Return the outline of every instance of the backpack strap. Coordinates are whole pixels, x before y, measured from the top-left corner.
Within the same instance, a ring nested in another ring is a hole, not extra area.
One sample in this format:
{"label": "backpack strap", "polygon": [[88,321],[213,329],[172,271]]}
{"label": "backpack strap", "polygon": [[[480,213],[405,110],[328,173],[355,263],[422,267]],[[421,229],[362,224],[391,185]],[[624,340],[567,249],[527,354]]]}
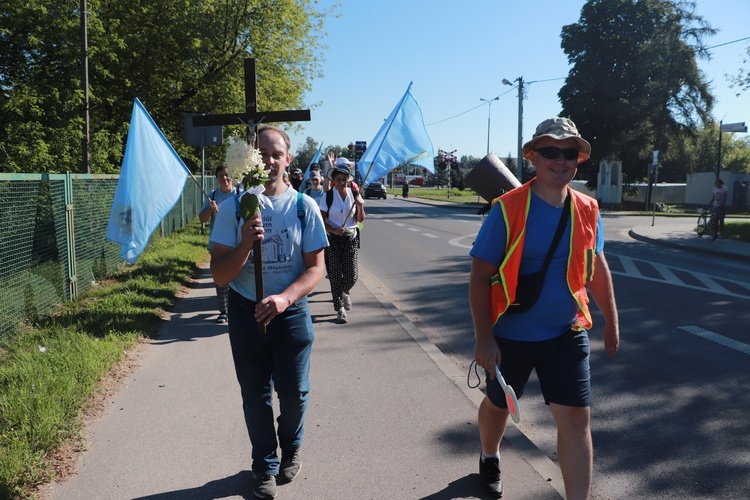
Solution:
{"label": "backpack strap", "polygon": [[331,206],[333,202],[333,189],[329,189],[326,193],[326,203],[328,208],[328,212],[329,214],[331,210]]}
{"label": "backpack strap", "polygon": [[300,221],[302,232],[304,234],[306,225],[305,220],[305,215],[303,199],[303,194],[298,192],[297,195],[297,214]]}

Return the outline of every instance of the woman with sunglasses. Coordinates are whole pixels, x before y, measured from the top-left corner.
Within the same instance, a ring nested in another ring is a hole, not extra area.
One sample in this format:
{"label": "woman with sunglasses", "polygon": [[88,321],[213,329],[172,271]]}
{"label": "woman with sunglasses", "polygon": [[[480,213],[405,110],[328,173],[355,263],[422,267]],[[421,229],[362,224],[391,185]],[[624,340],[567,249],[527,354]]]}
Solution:
{"label": "woman with sunglasses", "polygon": [[358,267],[359,231],[358,224],[365,219],[364,202],[359,192],[352,184],[353,177],[350,168],[354,164],[345,158],[339,158],[326,175],[332,186],[320,200],[319,205],[328,234],[329,246],[325,251],[325,263],[330,282],[334,309],[337,315],[336,322],[340,324],[347,323],[347,311],[351,309],[352,303],[349,293],[358,280]]}
{"label": "woman with sunglasses", "polygon": [[475,331],[475,361],[486,370],[487,394],[479,409],[478,420],[482,452],[480,458],[480,486],[494,498],[502,497],[499,462],[499,448],[509,415],[503,390],[495,376],[495,365],[520,399],[533,369],[537,373],[545,403],[550,407],[558,432],[558,457],[568,499],[589,498],[591,488],[593,452],[590,428],[590,390],[588,329],[593,325],[588,303],[587,288],[604,317],[604,346],[608,355],[613,358],[619,347],[619,325],[611,276],[603,251],[604,241],[597,201],[567,186],[576,175],[578,164],[590,158],[591,145],[579,135],[574,123],[567,118],[555,117],[541,123],[530,141],[523,146],[523,153],[536,169],[536,177],[496,199],[470,253],[473,257],[469,287],[470,301]]}

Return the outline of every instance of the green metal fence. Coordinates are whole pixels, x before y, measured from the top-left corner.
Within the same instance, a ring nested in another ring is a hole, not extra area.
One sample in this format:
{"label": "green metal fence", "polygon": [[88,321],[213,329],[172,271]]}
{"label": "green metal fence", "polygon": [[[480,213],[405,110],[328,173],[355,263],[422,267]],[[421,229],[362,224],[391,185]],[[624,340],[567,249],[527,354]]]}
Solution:
{"label": "green metal fence", "polygon": [[[70,300],[94,286],[124,262],[119,257],[121,247],[105,238],[112,203],[119,175],[69,174],[0,174],[0,337],[13,334],[21,323],[33,321],[65,301]],[[191,221],[199,212],[204,197],[196,183],[188,179],[180,199],[151,237],[165,237]],[[213,188],[216,178],[205,178],[206,192]]]}

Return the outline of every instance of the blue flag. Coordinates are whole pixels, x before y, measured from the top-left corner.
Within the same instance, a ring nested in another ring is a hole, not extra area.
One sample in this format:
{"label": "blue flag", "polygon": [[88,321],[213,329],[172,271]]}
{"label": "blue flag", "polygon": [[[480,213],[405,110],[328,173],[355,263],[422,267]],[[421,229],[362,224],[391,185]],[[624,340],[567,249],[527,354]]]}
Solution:
{"label": "blue flag", "polygon": [[390,170],[406,164],[419,165],[434,173],[434,151],[433,146],[425,127],[421,110],[410,91],[412,85],[411,81],[404,95],[376,135],[358,163],[358,170],[365,173],[363,184],[366,185],[385,176]]}
{"label": "blue flag", "polygon": [[106,238],[121,245],[121,258],[133,265],[146,247],[151,234],[180,198],[189,172],[186,166],[167,140],[140,101],[136,98],[133,108],[124,157],[110,215]]}
{"label": "blue flag", "polygon": [[311,160],[304,174],[304,179],[309,179],[310,175],[310,168],[313,164],[318,162],[320,157],[323,145],[323,142],[321,142],[317,151],[313,158]]}

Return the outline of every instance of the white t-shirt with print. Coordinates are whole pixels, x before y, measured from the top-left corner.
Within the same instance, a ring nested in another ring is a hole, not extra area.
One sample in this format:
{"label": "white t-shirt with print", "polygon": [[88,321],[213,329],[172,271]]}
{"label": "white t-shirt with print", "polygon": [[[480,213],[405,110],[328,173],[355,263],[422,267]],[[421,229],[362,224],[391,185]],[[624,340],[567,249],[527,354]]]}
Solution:
{"label": "white t-shirt with print", "polygon": [[[321,214],[310,197],[302,196],[304,210],[305,230],[302,235],[302,225],[297,213],[297,191],[291,188],[277,196],[269,197],[274,209],[266,208],[262,210],[262,220],[265,231],[262,243],[264,291],[266,296],[280,293],[295,281],[305,268],[302,254],[315,251],[328,246],[327,236]],[[211,242],[231,247],[237,246],[241,240],[241,229],[242,219],[238,220],[236,203],[228,202],[221,205],[211,236]],[[249,300],[256,301],[254,266],[252,252],[241,272],[229,285],[233,289]],[[304,305],[308,302],[306,296],[296,305]]]}

